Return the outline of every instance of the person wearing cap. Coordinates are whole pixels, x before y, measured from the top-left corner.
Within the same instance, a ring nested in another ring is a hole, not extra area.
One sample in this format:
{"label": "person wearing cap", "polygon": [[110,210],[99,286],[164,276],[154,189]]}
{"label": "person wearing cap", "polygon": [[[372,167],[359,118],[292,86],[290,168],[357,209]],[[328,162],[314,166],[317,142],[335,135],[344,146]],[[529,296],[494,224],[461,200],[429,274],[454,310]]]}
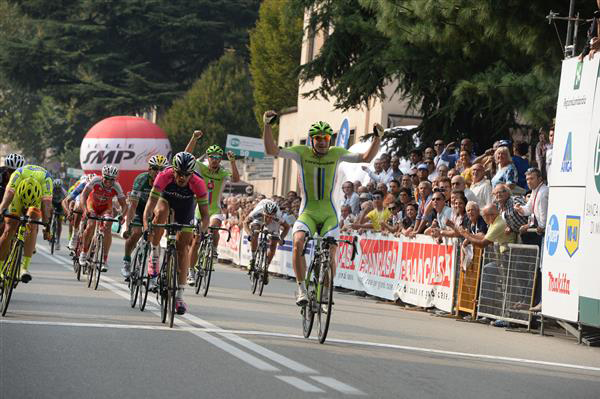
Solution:
{"label": "person wearing cap", "polygon": [[417,170],[416,173],[419,180],[419,182],[428,181],[429,181],[429,169],[426,163],[421,163],[417,166]]}

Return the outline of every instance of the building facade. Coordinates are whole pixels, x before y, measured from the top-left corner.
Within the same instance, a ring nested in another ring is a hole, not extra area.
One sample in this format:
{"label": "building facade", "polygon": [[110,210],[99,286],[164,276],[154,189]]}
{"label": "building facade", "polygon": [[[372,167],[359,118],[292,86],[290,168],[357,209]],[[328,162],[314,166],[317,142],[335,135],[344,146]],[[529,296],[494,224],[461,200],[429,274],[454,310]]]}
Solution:
{"label": "building facade", "polygon": [[[333,100],[306,98],[304,94],[318,88],[320,84],[320,79],[300,85],[296,107],[290,108],[281,112],[279,128],[278,145],[283,148],[306,143],[309,126],[316,121],[325,121],[329,123],[337,134],[344,119],[348,119],[350,130],[349,146],[358,142],[362,136],[371,132],[374,123],[379,123],[385,127],[408,125],[417,125],[420,121],[419,115],[409,109],[408,102],[401,99],[399,95],[394,93],[397,83],[392,81],[385,89],[385,99],[372,99],[368,105],[346,111],[335,109]],[[273,186],[273,194],[284,195],[291,190],[299,192],[299,185],[298,170],[295,163],[287,159],[276,158],[274,168],[275,180]],[[323,32],[312,34],[307,30],[309,18],[305,17],[304,35],[301,54],[301,62],[306,63],[312,60],[319,51],[328,35]]]}

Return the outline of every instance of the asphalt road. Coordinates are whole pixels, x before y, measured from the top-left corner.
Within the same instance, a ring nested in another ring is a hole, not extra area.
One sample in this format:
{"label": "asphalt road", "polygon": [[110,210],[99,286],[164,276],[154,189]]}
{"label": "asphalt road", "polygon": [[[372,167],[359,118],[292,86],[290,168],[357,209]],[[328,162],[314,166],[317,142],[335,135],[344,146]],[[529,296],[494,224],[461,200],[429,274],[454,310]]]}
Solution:
{"label": "asphalt road", "polygon": [[336,293],[332,325],[325,345],[302,337],[300,313],[293,300],[294,283],[288,279],[272,278],[262,297],[250,294],[247,274],[233,266],[217,265],[208,297],[197,296],[190,287],[186,291],[189,313],[177,318],[176,327],[171,329],[160,323],[155,303],[144,312],[129,307],[127,287],[119,275],[124,241],[115,237],[109,261],[110,269],[96,292],[76,280],[65,249],[51,257],[45,244],[39,244],[31,266],[33,281],[18,286],[7,314],[0,322],[0,398],[189,398],[335,398],[361,396],[382,398],[600,398],[600,349],[578,345],[569,339],[513,332],[483,324],[460,322],[426,313],[405,310],[395,305],[353,295]]}

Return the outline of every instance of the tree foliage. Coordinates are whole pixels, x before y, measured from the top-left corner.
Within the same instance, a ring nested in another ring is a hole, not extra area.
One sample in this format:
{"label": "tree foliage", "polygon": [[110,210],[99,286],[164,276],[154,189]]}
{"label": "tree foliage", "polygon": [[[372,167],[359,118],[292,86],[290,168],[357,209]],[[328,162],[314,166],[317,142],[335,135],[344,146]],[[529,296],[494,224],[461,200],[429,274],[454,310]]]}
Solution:
{"label": "tree foliage", "polygon": [[[534,0],[530,1],[434,0],[301,0],[301,6],[312,8],[311,24],[315,28],[333,26],[334,30],[327,40],[318,57],[303,68],[302,78],[306,80],[322,77],[322,85],[313,95],[334,96],[337,107],[345,109],[364,103],[370,96],[383,97],[383,88],[389,81],[398,81],[397,89],[424,118],[418,132],[426,143],[438,137],[470,136],[484,145],[508,133],[508,129],[526,124],[536,126],[548,124],[554,116],[560,72],[562,53],[554,28],[544,18],[551,9],[564,15],[568,13],[568,2],[557,0]],[[594,3],[578,5],[582,15],[591,15]],[[566,27],[559,24],[561,38]]]}
{"label": "tree foliage", "polygon": [[301,9],[291,7],[291,0],[265,0],[261,5],[256,26],[250,34],[250,69],[254,90],[254,111],[258,122],[262,127],[262,114],[269,109],[280,110],[297,104],[298,86],[299,85],[298,70],[300,59],[303,30],[303,13]]}
{"label": "tree foliage", "polygon": [[[254,25],[258,14],[259,0],[123,0],[119,1],[93,0],[0,0],[0,140],[16,142],[27,152],[39,158],[41,149],[54,146],[59,152],[79,146],[86,131],[99,120],[117,114],[132,114],[155,106],[163,110],[186,91],[210,63],[222,56],[227,49],[233,49],[244,58],[248,59],[248,29]],[[29,141],[19,143],[24,136]]]}
{"label": "tree foliage", "polygon": [[259,136],[259,128],[253,113],[253,100],[250,76],[246,62],[234,53],[229,52],[208,67],[185,95],[181,99],[176,100],[158,124],[168,133],[174,152],[180,151],[184,149],[193,131],[199,129],[203,131],[205,135],[197,147],[197,153],[202,153],[209,145],[218,144],[224,148],[227,134],[234,134],[255,137]]}

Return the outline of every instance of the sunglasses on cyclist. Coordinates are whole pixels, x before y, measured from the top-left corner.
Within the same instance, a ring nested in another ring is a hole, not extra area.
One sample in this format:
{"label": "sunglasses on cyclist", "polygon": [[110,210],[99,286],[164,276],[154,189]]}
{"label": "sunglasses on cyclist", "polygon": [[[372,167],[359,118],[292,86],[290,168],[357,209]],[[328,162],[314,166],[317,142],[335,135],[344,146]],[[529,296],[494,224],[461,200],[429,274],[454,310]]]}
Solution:
{"label": "sunglasses on cyclist", "polygon": [[317,136],[313,136],[312,138],[317,141],[330,141],[331,137],[330,135],[315,135]]}
{"label": "sunglasses on cyclist", "polygon": [[160,171],[164,170],[164,167],[150,167],[150,170],[155,171]]}
{"label": "sunglasses on cyclist", "polygon": [[215,155],[211,155],[207,158],[217,160],[221,160],[222,158],[221,156]]}
{"label": "sunglasses on cyclist", "polygon": [[178,176],[187,177],[191,176],[193,174],[193,170],[192,172],[187,172],[175,171],[175,172]]}

